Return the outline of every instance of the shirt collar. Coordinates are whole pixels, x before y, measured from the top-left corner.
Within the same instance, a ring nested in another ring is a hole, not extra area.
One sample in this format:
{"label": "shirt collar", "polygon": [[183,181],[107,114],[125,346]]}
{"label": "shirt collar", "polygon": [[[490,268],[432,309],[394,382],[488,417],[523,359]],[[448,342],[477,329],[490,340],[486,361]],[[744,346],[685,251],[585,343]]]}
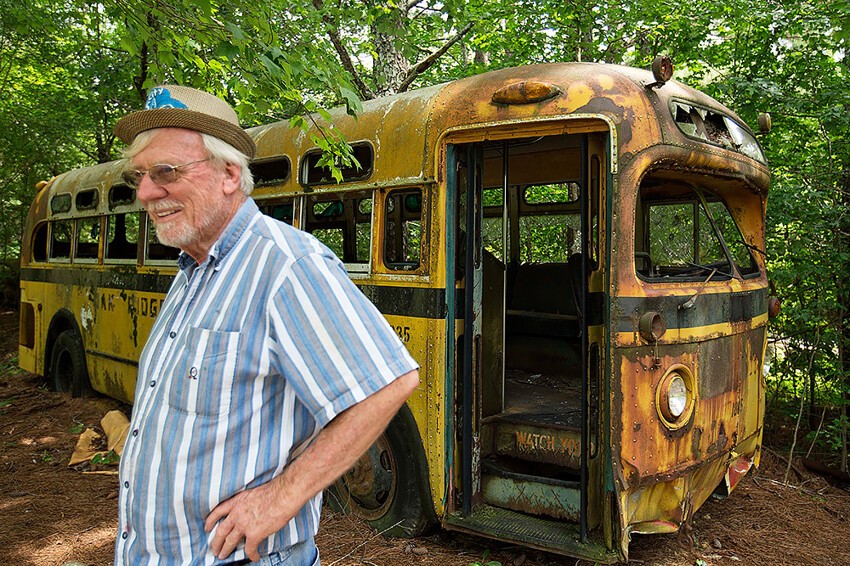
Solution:
{"label": "shirt collar", "polygon": [[[242,204],[235,215],[227,225],[219,238],[210,249],[206,263],[210,263],[217,269],[219,265],[234,247],[248,227],[259,210],[256,204],[251,198],[247,198]],[[178,269],[185,270],[195,267],[198,263],[186,252],[181,251],[178,260]]]}

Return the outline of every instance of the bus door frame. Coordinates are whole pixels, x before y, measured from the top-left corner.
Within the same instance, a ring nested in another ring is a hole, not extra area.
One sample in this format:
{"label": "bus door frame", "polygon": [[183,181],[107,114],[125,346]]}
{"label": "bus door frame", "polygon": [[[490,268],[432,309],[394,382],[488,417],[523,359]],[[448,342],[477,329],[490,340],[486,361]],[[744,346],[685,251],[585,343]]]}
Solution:
{"label": "bus door frame", "polygon": [[[451,422],[455,414],[454,391],[461,391],[461,499],[461,515],[471,515],[474,501],[480,497],[480,470],[476,454],[480,454],[479,415],[480,406],[476,401],[480,379],[482,328],[481,322],[483,282],[482,244],[483,142],[446,144],[447,193],[446,200],[446,227],[447,235],[446,278],[447,328],[446,352],[447,368],[447,404],[446,451],[448,473],[453,474],[453,462],[455,434],[455,423]],[[459,307],[456,286],[459,279],[465,281],[463,290],[458,289],[463,302],[463,334],[455,340],[454,333]],[[459,366],[461,381],[459,389],[452,388],[455,373],[455,362]],[[466,230],[460,231],[461,199],[466,199],[464,223]],[[463,253],[463,276],[458,278],[459,258],[457,253]],[[460,192],[460,170],[465,167],[466,171],[465,185]]]}

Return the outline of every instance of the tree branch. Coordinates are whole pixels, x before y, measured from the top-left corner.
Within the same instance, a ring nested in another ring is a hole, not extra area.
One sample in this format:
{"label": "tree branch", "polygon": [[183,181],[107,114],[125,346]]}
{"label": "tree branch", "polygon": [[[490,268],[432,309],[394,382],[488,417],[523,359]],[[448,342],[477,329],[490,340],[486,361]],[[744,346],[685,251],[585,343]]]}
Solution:
{"label": "tree branch", "polygon": [[404,14],[407,14],[412,8],[418,5],[421,0],[408,0],[405,2],[400,2],[396,8]]}
{"label": "tree branch", "polygon": [[434,64],[438,58],[444,54],[449,48],[465,36],[474,26],[474,22],[470,22],[436,51],[416,64],[410,69],[402,82],[398,87],[397,92],[403,92],[407,90],[419,74],[424,72]]}
{"label": "tree branch", "polygon": [[367,100],[375,97],[374,93],[369,88],[362,79],[352,63],[352,58],[342,41],[338,33],[334,30],[332,17],[324,10],[324,5],[323,0],[313,0],[313,5],[322,15],[322,21],[325,26],[325,30],[339,57],[341,63],[345,70],[349,72],[355,85],[359,92],[361,99]]}

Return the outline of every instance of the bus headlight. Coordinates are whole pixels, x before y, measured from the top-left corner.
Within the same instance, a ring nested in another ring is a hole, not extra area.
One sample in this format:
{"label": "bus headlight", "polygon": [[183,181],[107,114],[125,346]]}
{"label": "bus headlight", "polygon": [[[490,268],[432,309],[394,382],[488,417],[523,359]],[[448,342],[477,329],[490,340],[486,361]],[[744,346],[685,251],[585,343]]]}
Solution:
{"label": "bus headlight", "polygon": [[695,403],[694,394],[695,390],[693,375],[687,367],[682,365],[676,365],[668,370],[659,383],[656,393],[656,406],[658,414],[664,425],[672,430],[680,428],[689,422]]}
{"label": "bus headlight", "polygon": [[687,390],[683,380],[680,375],[675,375],[669,382],[668,386],[667,397],[668,413],[675,419],[681,416],[686,407],[687,399]]}

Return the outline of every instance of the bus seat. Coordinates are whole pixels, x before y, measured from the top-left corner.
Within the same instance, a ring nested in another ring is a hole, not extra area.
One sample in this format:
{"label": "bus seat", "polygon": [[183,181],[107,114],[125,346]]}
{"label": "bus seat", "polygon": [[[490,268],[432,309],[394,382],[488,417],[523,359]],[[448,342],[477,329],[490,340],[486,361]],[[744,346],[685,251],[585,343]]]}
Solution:
{"label": "bus seat", "polygon": [[518,266],[510,300],[511,308],[506,310],[506,333],[511,334],[523,334],[566,337],[576,337],[580,335],[580,326],[572,284],[569,265],[564,263],[532,264],[528,263]]}

